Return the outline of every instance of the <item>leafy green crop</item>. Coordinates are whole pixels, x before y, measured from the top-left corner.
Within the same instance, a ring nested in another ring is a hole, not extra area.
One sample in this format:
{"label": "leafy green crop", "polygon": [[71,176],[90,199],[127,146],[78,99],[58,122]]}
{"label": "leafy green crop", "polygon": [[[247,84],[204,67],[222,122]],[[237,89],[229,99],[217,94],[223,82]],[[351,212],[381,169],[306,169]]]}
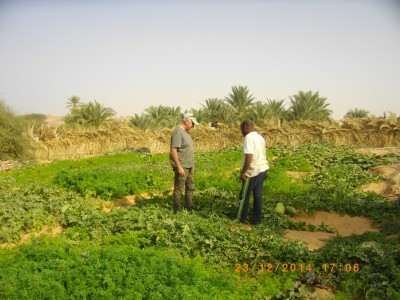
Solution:
{"label": "leafy green crop", "polygon": [[91,193],[98,196],[103,199],[112,199],[121,198],[128,195],[139,194],[151,190],[160,190],[165,189],[168,187],[159,175],[149,170],[140,169],[133,171],[107,170],[96,170],[73,172],[61,171],[55,175],[54,183],[61,187],[77,192],[83,196],[87,193]]}
{"label": "leafy green crop", "polygon": [[201,259],[192,260],[182,259],[172,254],[154,250],[141,250],[128,245],[94,247],[66,245],[61,241],[48,241],[44,240],[25,246],[15,252],[2,250],[0,262],[0,280],[1,284],[0,295],[1,299],[45,299],[49,298],[66,299],[80,298],[85,299],[117,299],[121,298],[130,299],[198,299],[205,296],[212,298],[228,299],[239,294],[235,287],[235,279],[232,273],[222,270],[223,276],[213,271],[205,269]]}
{"label": "leafy green crop", "polygon": [[19,168],[7,173],[0,174],[0,177],[6,178],[13,177],[17,186],[24,186],[28,184],[34,183],[41,186],[53,186],[54,178],[61,172],[68,174],[74,174],[96,172],[114,172],[117,176],[120,172],[125,174],[134,173],[142,170],[146,171],[150,170],[157,171],[159,176],[163,177],[167,174],[172,174],[169,164],[168,156],[160,154],[156,154],[152,155],[136,153],[120,153],[75,160],[71,160],[57,161],[47,164],[30,165],[23,168]]}
{"label": "leafy green crop", "polygon": [[45,225],[53,227],[60,222],[63,211],[65,205],[73,203],[77,201],[81,202],[74,193],[64,191],[52,188],[46,188],[35,186],[28,186],[25,188],[9,189],[11,190],[4,189],[7,185],[7,181],[3,181],[3,188],[0,189],[0,222],[1,226],[0,237],[0,242],[14,242],[19,241],[24,234],[40,231]]}
{"label": "leafy green crop", "polygon": [[[341,147],[323,143],[317,144],[308,144],[293,148],[285,146],[275,148],[273,151],[274,155],[280,157],[284,156],[286,159],[290,159],[292,165],[301,165],[303,160],[307,160],[310,166],[315,169],[318,169],[324,166],[328,166],[337,164],[348,165],[359,165],[364,171],[374,166],[378,165],[379,162],[376,155],[362,154],[356,152],[353,148],[346,146],[339,146]],[[303,171],[308,171],[310,170],[303,169]]]}
{"label": "leafy green crop", "polygon": [[[197,207],[193,212],[172,213],[172,200],[173,176],[167,154],[151,155],[124,153],[78,160],[54,162],[50,164],[26,166],[0,175],[0,241],[18,245],[0,249],[0,298],[9,299],[53,298],[64,299],[133,298],[178,299],[302,299],[310,297],[309,291],[316,285],[334,287],[342,299],[358,296],[383,299],[397,299],[400,277],[397,268],[399,262],[398,238],[386,239],[387,235],[396,235],[400,226],[400,206],[398,201],[388,202],[375,193],[357,192],[358,187],[379,178],[365,171],[373,166],[399,161],[396,155],[376,156],[356,153],[354,149],[323,144],[315,144],[296,147],[278,147],[267,150],[270,165],[269,176],[264,186],[263,219],[260,225],[251,227],[237,223],[238,195],[241,185],[238,179],[242,156],[241,147],[237,146],[215,152],[196,152],[195,182],[196,186],[194,198]],[[315,226],[293,221],[285,215],[277,214],[274,208],[278,202],[311,213],[320,210],[370,217],[382,232],[357,236],[334,238],[324,249],[310,252],[304,245],[282,239],[284,229],[296,229],[333,232],[328,226]],[[235,272],[235,265],[245,263],[253,266],[262,263],[278,263],[313,264],[313,272],[291,272],[285,273]],[[356,263],[362,266],[358,273],[323,272],[321,264],[331,262]],[[59,225],[63,231],[56,237],[32,238],[32,243],[20,244],[21,236]],[[114,205],[114,200],[133,194],[137,196],[145,192],[151,195],[151,200],[137,197],[135,206],[124,208]],[[295,180],[288,175],[288,171],[304,172],[303,176]]]}

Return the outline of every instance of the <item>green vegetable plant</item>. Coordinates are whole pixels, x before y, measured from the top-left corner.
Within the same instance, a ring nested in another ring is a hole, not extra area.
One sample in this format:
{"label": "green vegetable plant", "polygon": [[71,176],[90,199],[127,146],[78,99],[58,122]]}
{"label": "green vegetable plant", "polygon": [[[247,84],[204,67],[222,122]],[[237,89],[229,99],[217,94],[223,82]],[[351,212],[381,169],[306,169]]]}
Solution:
{"label": "green vegetable plant", "polygon": [[[118,153],[85,159],[55,162],[45,165],[24,166],[7,173],[0,173],[0,242],[7,246],[0,248],[0,299],[74,299],[126,298],[134,299],[309,299],[314,286],[334,288],[337,298],[363,297],[373,299],[397,299],[399,288],[399,259],[398,238],[386,238],[398,234],[400,212],[398,201],[388,202],[375,193],[358,191],[361,185],[379,179],[365,171],[376,165],[396,161],[396,156],[379,156],[359,154],[349,147],[338,147],[322,143],[292,147],[275,147],[267,150],[270,165],[269,176],[264,186],[262,223],[257,226],[242,225],[235,220],[239,203],[238,195],[242,183],[238,180],[242,157],[241,146],[236,146],[219,151],[196,153],[195,194],[196,210],[189,212],[183,211],[175,215],[172,211],[173,176],[167,154],[148,155],[128,153]],[[345,237],[336,236],[321,250],[311,251],[302,244],[284,239],[283,234],[286,229],[335,232],[334,228],[325,225],[317,226],[291,221],[291,206],[297,212],[304,211],[310,213],[320,210],[371,218],[381,232]],[[260,264],[277,264],[313,265],[312,270],[267,273],[260,270]],[[321,266],[330,262],[360,264],[359,272],[325,272]],[[119,206],[117,200],[131,194],[136,195],[135,205],[124,208]],[[50,230],[58,225],[62,232],[54,237],[42,230],[47,226]],[[288,171],[303,172],[303,176],[294,182],[288,175]],[[274,210],[279,202],[284,208],[282,215]],[[258,269],[243,271],[244,263]],[[150,195],[150,199],[140,198],[141,192]],[[21,241],[28,234],[30,239]],[[40,231],[43,236],[35,238]]]}

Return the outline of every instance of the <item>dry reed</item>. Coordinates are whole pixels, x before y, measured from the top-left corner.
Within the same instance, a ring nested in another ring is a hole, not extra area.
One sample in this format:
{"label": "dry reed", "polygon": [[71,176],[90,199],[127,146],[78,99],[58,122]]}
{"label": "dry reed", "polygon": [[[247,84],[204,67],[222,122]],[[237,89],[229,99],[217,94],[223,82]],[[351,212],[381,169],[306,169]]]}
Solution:
{"label": "dry reed", "polygon": [[[356,120],[352,119],[346,119],[339,122],[329,122],[325,123],[308,121],[302,122],[285,122],[281,125],[278,121],[255,128],[266,139],[268,146],[284,145],[293,146],[310,143],[325,142],[335,145],[346,145],[358,148],[375,147],[400,147],[400,124],[390,119],[369,118]],[[171,129],[153,130],[142,130],[126,126],[114,127],[116,128],[90,131],[62,132],[56,135],[49,135],[43,140],[36,141],[36,158],[41,161],[47,161],[76,158],[105,154],[105,153],[131,150],[146,147],[153,153],[167,153],[169,148]],[[243,139],[238,124],[219,124],[219,127],[215,129],[208,126],[197,126],[191,132],[195,145],[196,150],[208,151],[221,149],[236,144],[241,143]]]}

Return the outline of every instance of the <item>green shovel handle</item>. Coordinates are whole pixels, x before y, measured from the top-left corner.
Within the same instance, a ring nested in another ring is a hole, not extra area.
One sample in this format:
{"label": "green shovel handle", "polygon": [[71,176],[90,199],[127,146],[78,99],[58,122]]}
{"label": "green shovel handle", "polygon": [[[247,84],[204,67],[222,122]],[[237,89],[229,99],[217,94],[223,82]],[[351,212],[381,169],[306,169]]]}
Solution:
{"label": "green shovel handle", "polygon": [[244,183],[244,188],[242,192],[242,199],[240,199],[240,203],[239,210],[237,216],[238,221],[240,221],[240,219],[242,212],[244,204],[248,189],[250,180],[250,178],[246,178],[245,185]]}

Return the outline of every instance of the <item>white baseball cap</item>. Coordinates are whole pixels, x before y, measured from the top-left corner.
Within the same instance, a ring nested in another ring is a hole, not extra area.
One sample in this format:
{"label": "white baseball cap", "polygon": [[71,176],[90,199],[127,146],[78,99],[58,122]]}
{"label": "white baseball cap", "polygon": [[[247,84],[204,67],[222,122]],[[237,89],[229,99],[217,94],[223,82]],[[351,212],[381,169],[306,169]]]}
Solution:
{"label": "white baseball cap", "polygon": [[185,113],[183,116],[183,121],[187,120],[191,120],[194,124],[199,125],[198,121],[196,119],[192,113]]}

